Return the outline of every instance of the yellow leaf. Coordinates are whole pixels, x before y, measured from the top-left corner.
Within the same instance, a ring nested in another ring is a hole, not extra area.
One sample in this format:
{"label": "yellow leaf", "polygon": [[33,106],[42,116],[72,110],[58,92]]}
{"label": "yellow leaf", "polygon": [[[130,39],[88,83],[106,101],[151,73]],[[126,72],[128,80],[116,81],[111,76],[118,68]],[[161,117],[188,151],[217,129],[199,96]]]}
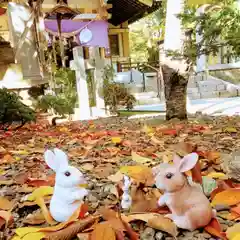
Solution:
{"label": "yellow leaf", "polygon": [[152,171],[152,169],[147,167],[148,166],[141,165],[137,165],[139,166],[124,166],[120,168],[120,172],[130,177],[136,181],[143,183],[144,183],[147,185],[155,184],[154,183],[154,179]]}
{"label": "yellow leaf", "polygon": [[233,127],[228,127],[224,129],[225,132],[232,133],[237,133],[237,129]]}
{"label": "yellow leaf", "polygon": [[144,163],[151,162],[151,159],[150,159],[143,157],[132,151],[131,156],[132,154],[132,160],[139,163]]}
{"label": "yellow leaf", "polygon": [[96,225],[91,235],[91,240],[116,240],[116,236],[115,232],[110,223],[106,222],[104,222]]}
{"label": "yellow leaf", "polygon": [[0,180],[0,185],[11,185],[15,182],[13,180]]}
{"label": "yellow leaf", "polygon": [[240,238],[240,233],[239,233],[232,239],[229,240],[239,240]]}
{"label": "yellow leaf", "polygon": [[240,239],[240,238],[236,238],[239,237],[240,233],[240,223],[238,223],[233,226],[228,228],[226,232],[227,238],[230,240],[236,240]]}
{"label": "yellow leaf", "polygon": [[218,172],[212,172],[208,174],[207,177],[218,179],[220,179],[225,180],[223,179],[228,179],[228,178],[224,173]]}
{"label": "yellow leaf", "polygon": [[34,233],[39,232],[37,231],[41,228],[29,227],[24,227],[20,228],[17,228],[15,231],[16,234],[21,238],[25,235],[29,233]]}
{"label": "yellow leaf", "polygon": [[150,134],[154,132],[153,130],[154,129],[146,125],[144,125],[142,129],[142,131],[148,134]]}
{"label": "yellow leaf", "polygon": [[112,142],[115,144],[121,143],[122,141],[123,140],[119,137],[112,137]]}
{"label": "yellow leaf", "polygon": [[35,201],[37,204],[41,209],[43,215],[45,219],[48,224],[52,225],[56,224],[56,223],[52,217],[44,201],[43,197],[38,197]]}
{"label": "yellow leaf", "polygon": [[46,236],[46,234],[41,232],[38,232],[39,228],[25,227],[23,228],[19,228],[15,230],[17,231],[15,231],[17,235],[12,239],[19,240],[17,239],[26,240],[40,240]]}
{"label": "yellow leaf", "polygon": [[21,160],[21,158],[19,157],[15,157],[16,162],[17,161]]}
{"label": "yellow leaf", "polygon": [[235,205],[240,202],[240,189],[228,189],[226,190],[221,192],[217,194],[216,195],[213,199],[211,204],[212,206],[221,205],[226,205],[230,206]]}
{"label": "yellow leaf", "polygon": [[44,186],[40,187],[33,191],[34,192],[27,197],[27,201],[34,201],[38,198],[40,197],[40,198],[45,196],[52,195],[54,190],[53,187],[47,186]]}
{"label": "yellow leaf", "polygon": [[27,155],[30,153],[25,150],[20,150],[18,151],[10,151],[14,154],[19,155]]}
{"label": "yellow leaf", "polygon": [[63,132],[68,132],[70,130],[68,128],[64,127],[58,129],[60,130],[58,131]]}
{"label": "yellow leaf", "polygon": [[5,210],[10,210],[13,206],[13,202],[10,202],[7,198],[3,197],[0,197],[0,209]]}

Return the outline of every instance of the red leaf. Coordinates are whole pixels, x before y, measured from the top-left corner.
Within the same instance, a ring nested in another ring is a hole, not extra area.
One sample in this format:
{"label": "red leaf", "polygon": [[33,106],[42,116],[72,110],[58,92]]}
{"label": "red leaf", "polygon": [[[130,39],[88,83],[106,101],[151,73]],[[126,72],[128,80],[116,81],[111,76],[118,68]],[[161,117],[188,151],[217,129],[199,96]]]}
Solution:
{"label": "red leaf", "polygon": [[160,131],[165,135],[167,135],[176,136],[178,134],[177,130],[173,129],[164,129]]}
{"label": "red leaf", "polygon": [[119,136],[119,132],[117,131],[112,131],[114,130],[110,131],[107,131],[107,134],[110,136]]}
{"label": "red leaf", "polygon": [[207,232],[213,236],[218,237],[222,239],[226,239],[226,237],[224,233],[222,232],[222,228],[220,224],[216,218],[213,218],[209,224],[204,228],[206,232]]}
{"label": "red leaf", "polygon": [[89,209],[87,204],[82,204],[81,207],[79,215],[79,217],[77,218],[82,219],[83,219],[88,211]]}
{"label": "red leaf", "polygon": [[202,184],[202,179],[201,170],[201,166],[199,162],[198,160],[198,162],[195,166],[191,171],[192,175],[192,179],[194,182]]}
{"label": "red leaf", "polygon": [[54,186],[53,182],[47,181],[47,180],[31,179],[29,178],[26,183],[30,186],[36,187],[45,186]]}

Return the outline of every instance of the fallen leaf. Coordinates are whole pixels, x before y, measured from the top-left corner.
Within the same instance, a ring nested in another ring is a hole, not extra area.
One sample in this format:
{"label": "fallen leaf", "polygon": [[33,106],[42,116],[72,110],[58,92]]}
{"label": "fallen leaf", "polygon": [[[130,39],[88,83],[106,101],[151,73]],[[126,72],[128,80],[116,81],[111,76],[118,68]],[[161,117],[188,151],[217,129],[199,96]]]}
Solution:
{"label": "fallen leaf", "polygon": [[114,230],[109,222],[104,222],[96,225],[93,231],[90,236],[90,240],[116,240],[116,235]]}
{"label": "fallen leaf", "polygon": [[214,198],[212,200],[212,206],[221,205],[227,205],[232,206],[237,204],[240,203],[240,189],[230,189],[226,190],[216,194]]}
{"label": "fallen leaf", "polygon": [[109,209],[105,207],[102,207],[98,210],[101,215],[102,215],[103,219],[109,222],[110,225],[111,223],[112,228],[116,230],[117,231],[121,232],[125,231],[125,229],[121,221],[118,217],[117,211],[116,213],[114,210]]}
{"label": "fallen leaf", "polygon": [[9,223],[13,220],[13,218],[12,214],[8,211],[0,211],[0,218],[4,219],[6,223],[7,226],[8,224]]}
{"label": "fallen leaf", "polygon": [[46,186],[54,186],[54,182],[51,182],[46,180],[34,179],[30,179],[28,178],[26,182],[29,186],[37,187]]}
{"label": "fallen leaf", "polygon": [[52,195],[54,190],[53,187],[47,186],[43,186],[41,187],[40,187],[33,191],[33,193],[28,196],[26,200],[30,201],[34,201],[38,198],[44,197],[45,196]]}
{"label": "fallen leaf", "polygon": [[240,204],[235,207],[231,208],[231,212],[237,214],[240,218]]}
{"label": "fallen leaf", "polygon": [[37,212],[34,214],[29,214],[24,221],[25,224],[33,225],[37,225],[42,224],[46,221],[45,218],[41,212]]}
{"label": "fallen leaf", "polygon": [[41,209],[43,215],[47,223],[51,225],[55,225],[56,223],[50,213],[50,212],[47,207],[44,201],[43,197],[38,197],[35,201],[37,204]]}
{"label": "fallen leaf", "polygon": [[138,163],[144,163],[151,162],[151,159],[150,159],[143,157],[132,151],[131,156],[132,154],[132,160]]}
{"label": "fallen leaf", "polygon": [[113,175],[108,176],[108,179],[113,182],[115,183],[119,182],[123,179],[124,175],[119,171]]}
{"label": "fallen leaf", "polygon": [[67,227],[56,232],[47,233],[45,237],[42,239],[49,240],[63,240],[63,239],[67,240],[74,239],[74,237],[76,237],[78,233],[83,231],[84,229],[90,225],[94,224],[94,222],[100,217],[98,216],[88,216],[87,218],[80,220],[69,225]]}
{"label": "fallen leaf", "polygon": [[120,168],[120,172],[130,177],[136,181],[139,182],[143,183],[147,186],[152,186],[155,182],[154,177],[152,171],[152,169],[147,167],[148,166],[141,165],[137,165],[139,166],[124,166]]}
{"label": "fallen leaf", "polygon": [[228,127],[224,129],[224,132],[233,133],[237,133],[238,132],[236,128],[232,127]]}
{"label": "fallen leaf", "polygon": [[88,233],[81,233],[77,234],[78,239],[81,240],[89,240],[90,236],[90,234]]}
{"label": "fallen leaf", "polygon": [[85,206],[80,205],[79,207],[67,221],[60,223],[54,226],[47,227],[39,229],[39,231],[44,232],[56,232],[63,229],[67,226],[74,222],[78,221],[79,217],[82,213],[81,212],[82,209],[84,213],[85,211]]}
{"label": "fallen leaf", "polygon": [[177,228],[176,226],[170,219],[166,218],[162,215],[158,214],[158,215],[148,220],[148,221],[147,225],[152,228],[169,233],[171,235],[172,235],[175,239],[178,234]]}
{"label": "fallen leaf", "polygon": [[205,231],[216,237],[218,237],[222,239],[225,239],[225,237],[222,232],[222,228],[220,224],[216,218],[213,218],[209,224],[204,228]]}
{"label": "fallen leaf", "polygon": [[10,185],[14,184],[14,181],[12,180],[0,180],[0,185]]}
{"label": "fallen leaf", "polygon": [[94,169],[94,165],[89,163],[88,163],[81,165],[81,167],[80,168],[86,171],[90,171]]}
{"label": "fallen leaf", "polygon": [[4,197],[0,197],[0,209],[5,210],[10,210],[13,206],[14,203],[10,201],[6,198]]}
{"label": "fallen leaf", "polygon": [[229,240],[239,240],[240,238],[240,233],[239,233],[232,239]]}
{"label": "fallen leaf", "polygon": [[224,180],[228,178],[224,173],[218,172],[212,172],[207,175],[207,176],[211,178],[220,179]]}
{"label": "fallen leaf", "polygon": [[122,142],[122,139],[119,137],[112,137],[112,141],[114,144],[118,144]]}
{"label": "fallen leaf", "polygon": [[193,182],[202,184],[202,177],[201,170],[201,166],[199,162],[200,161],[198,161],[194,168],[191,170],[191,173]]}
{"label": "fallen leaf", "polygon": [[240,215],[233,212],[227,212],[223,211],[225,212],[218,212],[217,215],[218,216],[222,218],[222,219],[226,219],[231,221],[237,219],[239,216]]}
{"label": "fallen leaf", "polygon": [[226,232],[227,237],[229,240],[233,240],[233,239],[235,240],[235,238],[238,239],[235,237],[239,236],[240,232],[240,223],[238,223],[233,226],[228,228]]}

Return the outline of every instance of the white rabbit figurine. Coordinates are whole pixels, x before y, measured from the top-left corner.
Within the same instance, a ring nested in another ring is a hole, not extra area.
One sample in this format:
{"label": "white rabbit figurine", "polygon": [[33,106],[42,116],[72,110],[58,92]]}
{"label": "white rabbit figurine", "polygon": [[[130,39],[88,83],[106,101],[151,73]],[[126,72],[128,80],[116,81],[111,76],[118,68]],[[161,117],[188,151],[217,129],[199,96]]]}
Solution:
{"label": "white rabbit figurine", "polygon": [[129,189],[131,185],[131,180],[128,176],[124,176],[124,185],[122,189],[123,189],[122,201],[121,202],[121,207],[126,210],[129,209],[132,203],[132,199],[129,193]]}
{"label": "white rabbit figurine", "polygon": [[50,204],[50,212],[52,216],[55,220],[59,222],[63,222],[67,221],[80,206],[85,196],[88,196],[88,191],[84,188],[82,188],[78,185],[82,184],[86,184],[86,181],[82,173],[76,168],[68,165],[68,158],[66,154],[61,150],[56,148],[52,151],[48,150],[44,153],[44,157],[47,164],[50,168],[56,172],[54,191]]}

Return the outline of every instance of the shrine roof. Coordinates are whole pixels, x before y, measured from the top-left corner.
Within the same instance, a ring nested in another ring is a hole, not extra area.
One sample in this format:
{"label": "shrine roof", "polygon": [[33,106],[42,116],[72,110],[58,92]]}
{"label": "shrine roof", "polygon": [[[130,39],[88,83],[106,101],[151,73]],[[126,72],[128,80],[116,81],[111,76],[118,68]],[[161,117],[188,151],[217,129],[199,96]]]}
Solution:
{"label": "shrine roof", "polygon": [[108,0],[108,4],[109,3],[113,5],[113,7],[111,10],[112,18],[108,21],[112,24],[117,26],[126,21],[128,21],[130,24],[155,11],[161,7],[161,1],[153,1],[153,5],[151,7],[139,1],[133,0]]}

